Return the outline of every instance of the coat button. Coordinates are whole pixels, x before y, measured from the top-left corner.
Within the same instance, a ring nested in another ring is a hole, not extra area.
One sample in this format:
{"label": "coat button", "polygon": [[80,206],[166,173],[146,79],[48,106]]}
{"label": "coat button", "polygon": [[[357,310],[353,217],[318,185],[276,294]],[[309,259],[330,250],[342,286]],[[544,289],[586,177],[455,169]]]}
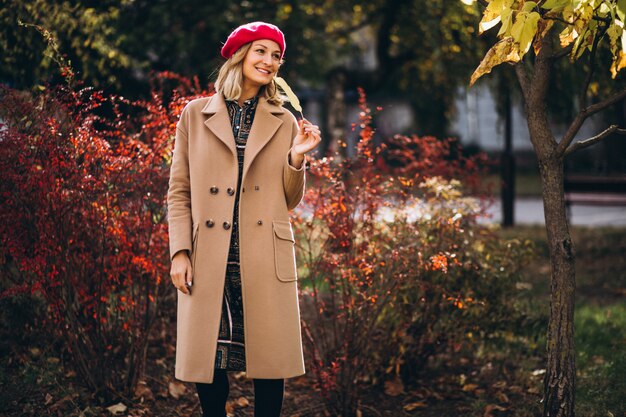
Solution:
{"label": "coat button", "polygon": [[231,225],[228,221],[225,221],[223,224],[223,228],[226,230],[230,229]]}
{"label": "coat button", "polygon": [[227,190],[227,194],[231,196],[235,194],[235,192],[233,188],[229,187]]}
{"label": "coat button", "polygon": [[217,194],[219,190],[219,188],[215,186],[212,186],[210,189],[210,193],[213,194]]}
{"label": "coat button", "polygon": [[206,227],[210,228],[214,226],[215,223],[214,222],[212,219],[208,219],[210,220],[207,220],[205,224],[206,224]]}
{"label": "coat button", "polygon": [[258,220],[257,223],[258,225],[262,225],[263,223],[263,221],[262,220]]}

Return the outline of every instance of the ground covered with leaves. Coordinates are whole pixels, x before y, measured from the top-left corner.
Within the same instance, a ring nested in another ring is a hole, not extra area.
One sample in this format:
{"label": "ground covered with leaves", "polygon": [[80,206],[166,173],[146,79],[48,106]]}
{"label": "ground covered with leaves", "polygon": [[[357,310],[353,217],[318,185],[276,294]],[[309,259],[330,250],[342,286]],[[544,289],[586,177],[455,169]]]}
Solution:
{"label": "ground covered with leaves", "polygon": [[[546,323],[549,305],[547,276],[549,272],[543,229],[538,227],[520,227],[499,232],[503,237],[533,240],[537,251],[535,261],[528,265],[524,282],[518,283],[519,295],[513,303],[526,303],[535,314],[533,327],[503,335],[505,342],[486,344],[480,349],[469,352],[462,349],[432,357],[412,386],[405,386],[399,378],[372,385],[366,384],[358,412],[362,416],[534,416],[540,413]],[[2,300],[2,323],[0,339],[0,414],[6,416],[201,416],[199,406],[193,385],[174,380],[174,319],[161,321],[162,327],[154,330],[149,350],[146,373],[133,398],[118,397],[107,401],[99,393],[87,392],[67,362],[67,349],[57,340],[51,339],[33,318],[39,306],[31,299]],[[626,372],[626,359],[622,354],[626,339],[626,261],[623,256],[626,249],[626,229],[590,229],[576,228],[573,233],[577,251],[577,277],[576,336],[578,381],[577,396],[577,414],[584,416],[626,416],[622,395],[626,390],[623,376]],[[320,393],[310,375],[287,380],[283,416],[327,416]],[[254,404],[252,382],[242,374],[232,374],[228,413],[233,416],[252,416]]]}

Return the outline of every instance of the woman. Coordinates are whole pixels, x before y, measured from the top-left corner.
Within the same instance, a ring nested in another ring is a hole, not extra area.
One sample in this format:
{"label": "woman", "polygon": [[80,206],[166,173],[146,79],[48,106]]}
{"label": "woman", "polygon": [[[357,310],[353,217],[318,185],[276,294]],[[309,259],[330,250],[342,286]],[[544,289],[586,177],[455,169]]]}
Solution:
{"label": "woman", "polygon": [[220,51],[227,60],[222,66],[215,84],[217,93],[210,97],[193,100],[183,109],[177,127],[168,194],[168,214],[172,281],[178,292],[177,339],[175,377],[184,381],[195,382],[204,416],[225,416],[225,405],[228,394],[228,371],[243,371],[255,382],[255,416],[279,416],[282,405],[285,378],[301,375],[305,372],[302,352],[293,231],[287,214],[302,198],[305,181],[305,154],[316,147],[321,140],[319,128],[305,120],[298,122],[290,112],[284,109],[274,81],[285,51],[284,34],[275,26],[261,21],[239,26],[230,35]]}

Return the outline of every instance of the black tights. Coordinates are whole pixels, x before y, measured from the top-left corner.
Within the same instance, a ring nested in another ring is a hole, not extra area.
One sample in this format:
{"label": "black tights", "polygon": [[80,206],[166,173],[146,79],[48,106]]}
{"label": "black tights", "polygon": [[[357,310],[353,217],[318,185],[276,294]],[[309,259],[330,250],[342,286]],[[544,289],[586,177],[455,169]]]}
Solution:
{"label": "black tights", "polygon": [[[225,406],[229,391],[229,382],[226,370],[215,370],[214,380],[212,384],[200,383],[196,383],[196,387],[203,412],[203,417],[226,417]],[[282,406],[284,390],[284,379],[253,379],[254,384],[255,400],[254,417],[279,417]]]}

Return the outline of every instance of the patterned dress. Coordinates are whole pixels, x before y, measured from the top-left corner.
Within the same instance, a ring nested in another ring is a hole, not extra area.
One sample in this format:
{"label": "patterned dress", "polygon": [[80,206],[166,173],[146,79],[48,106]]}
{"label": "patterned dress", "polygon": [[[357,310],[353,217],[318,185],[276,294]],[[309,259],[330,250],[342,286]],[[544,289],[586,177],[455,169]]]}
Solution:
{"label": "patterned dress", "polygon": [[226,272],[224,294],[215,362],[215,368],[233,371],[246,371],[243,309],[239,255],[238,210],[244,159],[244,152],[254,117],[258,101],[258,96],[245,101],[242,107],[235,100],[227,100],[226,102],[237,150],[239,175],[235,198],[232,231]]}

